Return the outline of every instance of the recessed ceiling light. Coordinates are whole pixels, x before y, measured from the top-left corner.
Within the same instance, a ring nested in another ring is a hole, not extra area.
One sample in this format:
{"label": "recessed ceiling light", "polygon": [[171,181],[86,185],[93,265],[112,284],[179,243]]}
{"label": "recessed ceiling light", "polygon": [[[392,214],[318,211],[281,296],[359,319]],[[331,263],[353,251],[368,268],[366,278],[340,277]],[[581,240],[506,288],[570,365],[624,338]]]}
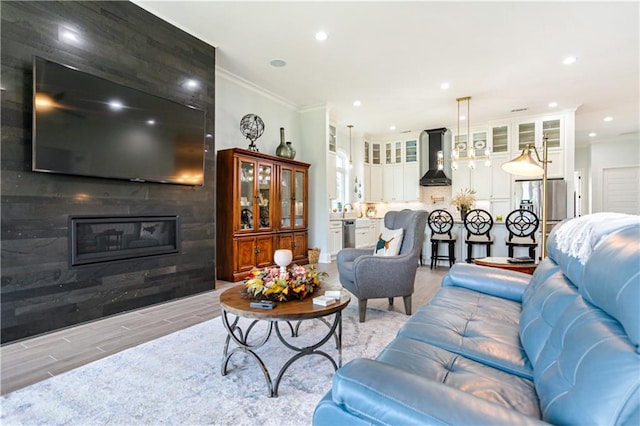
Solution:
{"label": "recessed ceiling light", "polygon": [[286,61],[285,61],[281,59],[274,59],[270,61],[270,65],[274,67],[282,67],[286,66]]}
{"label": "recessed ceiling light", "polygon": [[594,137],[598,135],[594,132],[591,132],[587,135],[590,137]]}
{"label": "recessed ceiling light", "polygon": [[613,119],[613,117],[609,116],[606,117],[602,120],[606,122],[611,122]]}
{"label": "recessed ceiling light", "polygon": [[389,128],[389,130],[393,131],[396,130],[396,126],[395,125],[391,125]]}
{"label": "recessed ceiling light", "polygon": [[147,119],[147,124],[149,125],[153,125],[155,124],[155,120],[153,119],[149,119],[148,121]]}
{"label": "recessed ceiling light", "polygon": [[554,108],[558,106],[558,103],[556,102],[551,102],[547,105],[551,108]]}
{"label": "recessed ceiling light", "polygon": [[462,121],[466,120],[466,116],[464,115],[462,115],[458,118]]}
{"label": "recessed ceiling light", "polygon": [[450,84],[448,82],[445,82],[441,83],[440,87],[442,90],[446,90],[450,88]]}
{"label": "recessed ceiling light", "polygon": [[570,65],[575,63],[577,59],[575,56],[568,56],[561,62],[565,65]]}
{"label": "recessed ceiling light", "polygon": [[316,40],[319,41],[325,41],[328,37],[327,33],[323,31],[318,31],[315,35]]}
{"label": "recessed ceiling light", "polygon": [[362,105],[360,104],[362,104],[360,100],[356,100],[353,102],[353,106],[358,107]]}

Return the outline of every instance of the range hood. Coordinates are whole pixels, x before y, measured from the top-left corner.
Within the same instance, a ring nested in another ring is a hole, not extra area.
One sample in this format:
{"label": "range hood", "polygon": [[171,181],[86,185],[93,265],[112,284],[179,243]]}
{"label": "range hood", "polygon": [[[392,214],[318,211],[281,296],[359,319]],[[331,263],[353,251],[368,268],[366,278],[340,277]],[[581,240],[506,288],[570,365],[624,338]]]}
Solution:
{"label": "range hood", "polygon": [[420,167],[423,174],[420,180],[420,186],[451,186],[451,180],[447,175],[447,170],[449,176],[451,175],[450,162],[444,161],[444,170],[438,170],[437,159],[437,152],[442,150],[446,159],[449,155],[451,144],[451,132],[446,128],[437,128],[439,129],[424,130],[420,136],[420,150],[421,156]]}

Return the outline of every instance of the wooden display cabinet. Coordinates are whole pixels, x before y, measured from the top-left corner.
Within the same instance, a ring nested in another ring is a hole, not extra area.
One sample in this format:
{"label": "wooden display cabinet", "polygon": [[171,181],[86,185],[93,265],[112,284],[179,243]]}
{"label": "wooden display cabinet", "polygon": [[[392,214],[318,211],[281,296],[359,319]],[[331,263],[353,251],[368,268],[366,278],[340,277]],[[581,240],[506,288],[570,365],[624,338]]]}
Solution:
{"label": "wooden display cabinet", "polygon": [[302,264],[308,263],[307,251],[308,219],[308,172],[309,164],[237,148],[218,151],[217,156],[217,212],[216,261],[218,278],[229,281],[238,281],[244,279],[253,268],[261,268],[274,265],[273,260],[274,251],[279,248],[292,249],[295,263]]}

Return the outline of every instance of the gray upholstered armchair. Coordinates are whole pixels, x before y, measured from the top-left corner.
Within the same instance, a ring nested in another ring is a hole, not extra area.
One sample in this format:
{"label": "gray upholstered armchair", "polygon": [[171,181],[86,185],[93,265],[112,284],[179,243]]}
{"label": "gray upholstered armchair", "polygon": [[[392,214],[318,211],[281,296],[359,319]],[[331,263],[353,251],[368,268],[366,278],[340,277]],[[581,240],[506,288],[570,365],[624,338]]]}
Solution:
{"label": "gray upholstered armchair", "polygon": [[340,251],[337,256],[337,261],[340,283],[358,299],[360,323],[365,321],[367,300],[373,298],[388,298],[391,305],[394,297],[403,297],[406,315],[411,315],[411,297],[414,290],[414,282],[420,254],[424,238],[424,232],[427,220],[428,212],[423,210],[416,211],[404,210],[388,212],[384,218],[384,224],[387,229],[397,229],[402,228],[404,233],[399,255],[387,257],[373,256],[373,249],[361,249],[347,248]]}

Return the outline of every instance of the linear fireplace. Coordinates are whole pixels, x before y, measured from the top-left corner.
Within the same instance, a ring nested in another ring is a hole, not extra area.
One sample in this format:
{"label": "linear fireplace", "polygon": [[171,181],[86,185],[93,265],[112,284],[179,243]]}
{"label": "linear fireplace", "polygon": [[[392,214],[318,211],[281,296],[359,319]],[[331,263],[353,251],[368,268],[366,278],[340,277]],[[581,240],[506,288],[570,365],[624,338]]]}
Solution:
{"label": "linear fireplace", "polygon": [[71,267],[106,262],[145,257],[180,253],[180,225],[179,216],[69,216],[70,245],[69,250]]}

